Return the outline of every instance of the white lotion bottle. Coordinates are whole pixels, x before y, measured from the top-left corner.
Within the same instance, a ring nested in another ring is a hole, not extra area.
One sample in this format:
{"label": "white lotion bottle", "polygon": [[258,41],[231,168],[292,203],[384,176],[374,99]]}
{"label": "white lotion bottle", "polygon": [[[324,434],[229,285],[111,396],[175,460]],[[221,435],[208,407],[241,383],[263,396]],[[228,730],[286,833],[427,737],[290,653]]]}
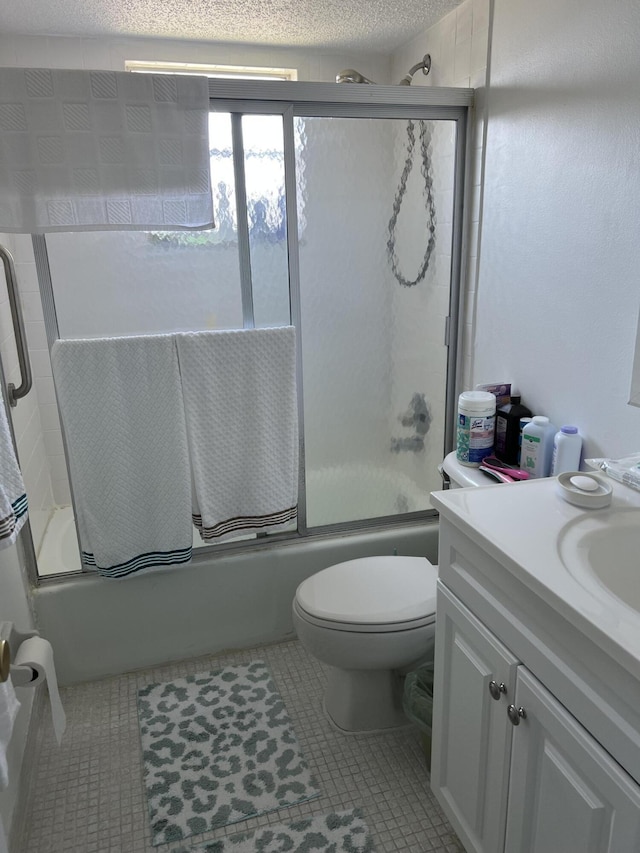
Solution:
{"label": "white lotion bottle", "polygon": [[531,478],[541,478],[549,476],[551,469],[554,435],[557,429],[546,416],[534,416],[531,421],[525,425],[522,435],[522,441],[520,467],[529,473]]}
{"label": "white lotion bottle", "polygon": [[566,472],[575,471],[579,472],[582,448],[582,438],[578,433],[578,427],[571,425],[563,425],[556,434],[554,438],[552,464],[551,472],[553,476]]}

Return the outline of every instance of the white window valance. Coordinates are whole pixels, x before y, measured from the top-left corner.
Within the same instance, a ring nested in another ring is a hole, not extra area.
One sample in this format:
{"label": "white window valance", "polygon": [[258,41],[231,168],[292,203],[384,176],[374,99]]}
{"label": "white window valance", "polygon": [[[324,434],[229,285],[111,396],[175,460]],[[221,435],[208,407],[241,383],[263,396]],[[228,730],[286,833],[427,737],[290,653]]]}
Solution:
{"label": "white window valance", "polygon": [[208,117],[209,107],[208,84],[206,77],[138,74],[106,71],[0,68],[0,231],[28,233],[84,230],[205,229],[214,226],[209,165]]}

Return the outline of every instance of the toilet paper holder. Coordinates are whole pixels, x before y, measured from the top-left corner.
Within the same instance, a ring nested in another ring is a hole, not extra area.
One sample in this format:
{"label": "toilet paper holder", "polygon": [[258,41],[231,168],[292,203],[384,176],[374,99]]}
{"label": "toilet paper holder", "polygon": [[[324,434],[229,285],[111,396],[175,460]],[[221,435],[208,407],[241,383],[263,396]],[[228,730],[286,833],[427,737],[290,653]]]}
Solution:
{"label": "toilet paper holder", "polygon": [[11,648],[17,649],[21,643],[27,639],[40,635],[35,630],[24,632],[17,630],[11,622],[0,622],[0,683],[5,682],[11,675],[13,686],[24,686],[35,680],[38,676],[38,672],[29,666],[11,664]]}

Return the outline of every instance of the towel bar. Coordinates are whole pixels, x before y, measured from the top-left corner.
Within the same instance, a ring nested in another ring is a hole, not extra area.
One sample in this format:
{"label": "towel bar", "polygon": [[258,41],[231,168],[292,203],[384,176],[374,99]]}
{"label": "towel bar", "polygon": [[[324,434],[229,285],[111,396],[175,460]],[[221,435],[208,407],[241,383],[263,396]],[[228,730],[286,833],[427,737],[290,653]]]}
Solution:
{"label": "towel bar", "polygon": [[7,249],[0,245],[0,254],[4,267],[13,326],[21,376],[21,385],[16,388],[12,383],[8,384],[8,398],[11,407],[15,407],[19,399],[27,395],[32,387],[32,375],[22,313],[13,257]]}

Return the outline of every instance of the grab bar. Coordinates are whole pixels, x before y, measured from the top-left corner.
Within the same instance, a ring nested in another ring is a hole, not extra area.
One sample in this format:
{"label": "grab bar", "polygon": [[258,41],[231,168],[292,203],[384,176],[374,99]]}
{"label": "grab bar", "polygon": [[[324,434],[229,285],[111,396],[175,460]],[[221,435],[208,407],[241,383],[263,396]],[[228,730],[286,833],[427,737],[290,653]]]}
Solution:
{"label": "grab bar", "polygon": [[21,379],[21,384],[17,389],[13,383],[8,383],[8,396],[11,407],[15,407],[19,399],[27,395],[32,386],[32,375],[17,282],[13,257],[7,249],[0,245],[0,256],[3,260],[13,326],[16,343]]}

